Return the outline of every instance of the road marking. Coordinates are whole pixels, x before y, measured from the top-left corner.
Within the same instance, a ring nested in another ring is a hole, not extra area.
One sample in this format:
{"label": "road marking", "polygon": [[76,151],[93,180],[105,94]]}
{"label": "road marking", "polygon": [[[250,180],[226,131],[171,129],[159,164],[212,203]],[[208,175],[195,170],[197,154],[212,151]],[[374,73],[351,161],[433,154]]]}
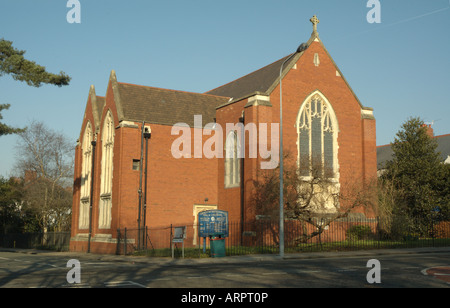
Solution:
{"label": "road marking", "polygon": [[435,267],[430,267],[422,270],[421,273],[424,275],[433,277],[442,281],[450,285],[450,266],[433,266]]}
{"label": "road marking", "polygon": [[110,282],[106,282],[104,283],[106,287],[113,287],[130,286],[138,286],[143,288],[147,288],[147,287],[141,284],[131,281],[114,281]]}
{"label": "road marking", "polygon": [[110,265],[115,263],[109,262],[90,262],[88,263],[83,263],[83,265]]}
{"label": "road marking", "polygon": [[90,283],[78,283],[80,284],[75,283],[73,284],[64,284],[60,286],[64,287],[79,288],[90,288],[92,287],[88,284]]}
{"label": "road marking", "polygon": [[42,263],[35,263],[38,265],[42,265],[51,266],[56,268],[58,266],[52,265],[54,264]]}
{"label": "road marking", "polygon": [[285,272],[270,272],[266,273],[261,273],[261,275],[284,275],[288,273]]}
{"label": "road marking", "polygon": [[321,272],[321,270],[294,270],[291,272],[298,273],[312,273]]}

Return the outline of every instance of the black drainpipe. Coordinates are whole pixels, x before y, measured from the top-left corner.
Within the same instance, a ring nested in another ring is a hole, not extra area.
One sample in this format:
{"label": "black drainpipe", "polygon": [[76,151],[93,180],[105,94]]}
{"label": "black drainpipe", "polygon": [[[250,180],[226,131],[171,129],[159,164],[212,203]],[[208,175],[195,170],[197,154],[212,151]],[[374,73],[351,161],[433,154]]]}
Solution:
{"label": "black drainpipe", "polygon": [[142,165],[143,155],[143,147],[144,129],[145,121],[142,122],[141,137],[141,147],[140,162],[139,166],[140,176],[138,193],[139,197],[138,212],[138,220],[137,218],[138,224],[138,249],[142,248],[141,247],[140,243],[141,235],[141,217],[142,197],[142,169],[143,163]]}
{"label": "black drainpipe", "polygon": [[240,196],[241,218],[241,240],[244,229],[243,231],[244,225],[245,215],[244,206],[245,204],[244,199],[245,195],[244,190],[244,168],[245,146],[245,132],[244,125],[245,119],[244,112],[243,110],[242,115],[239,119],[239,122],[242,123],[242,128],[240,142],[241,151],[240,166]]}
{"label": "black drainpipe", "polygon": [[95,176],[94,178],[95,166],[95,156],[96,140],[91,141],[92,149],[92,158],[91,179],[90,197],[89,218],[89,226],[88,245],[87,252],[90,253],[90,246],[92,230],[92,214],[93,206],[94,186],[94,182]]}

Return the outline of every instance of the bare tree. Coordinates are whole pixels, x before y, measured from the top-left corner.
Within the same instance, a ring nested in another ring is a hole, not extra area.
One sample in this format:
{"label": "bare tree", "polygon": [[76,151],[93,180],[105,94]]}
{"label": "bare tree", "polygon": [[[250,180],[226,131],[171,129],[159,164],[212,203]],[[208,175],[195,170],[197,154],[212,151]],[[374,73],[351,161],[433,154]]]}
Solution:
{"label": "bare tree", "polygon": [[[321,235],[331,223],[341,218],[347,217],[358,208],[362,210],[373,210],[376,203],[376,187],[372,187],[374,183],[363,183],[354,179],[349,183],[342,183],[330,167],[323,164],[321,159],[302,159],[309,164],[299,166],[287,156],[284,161],[288,161],[284,169],[284,185],[283,189],[284,199],[284,209],[285,219],[291,219],[303,222],[303,233],[293,240],[298,243],[304,242]],[[279,169],[263,171],[261,180],[254,182],[255,192],[253,201],[259,213],[278,219],[279,215]],[[313,226],[312,231],[308,232],[307,224]]]}
{"label": "bare tree", "polygon": [[25,131],[19,134],[20,137],[16,146],[17,157],[16,168],[22,175],[25,175],[25,201],[34,211],[42,229],[45,233],[51,226],[56,232],[68,228],[64,226],[66,224],[71,211],[71,181],[73,173],[74,155],[73,150],[74,148],[68,138],[61,133],[50,129],[42,122],[32,122]]}

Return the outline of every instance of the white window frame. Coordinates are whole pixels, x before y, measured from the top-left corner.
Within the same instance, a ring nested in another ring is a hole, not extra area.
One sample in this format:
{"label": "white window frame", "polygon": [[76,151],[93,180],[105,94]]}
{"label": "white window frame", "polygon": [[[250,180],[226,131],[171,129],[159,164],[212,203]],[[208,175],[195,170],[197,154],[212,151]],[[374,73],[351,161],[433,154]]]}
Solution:
{"label": "white window frame", "polygon": [[238,131],[234,130],[229,132],[226,139],[226,143],[225,147],[226,151],[225,156],[225,188],[239,187],[240,183],[240,140],[237,132]]}

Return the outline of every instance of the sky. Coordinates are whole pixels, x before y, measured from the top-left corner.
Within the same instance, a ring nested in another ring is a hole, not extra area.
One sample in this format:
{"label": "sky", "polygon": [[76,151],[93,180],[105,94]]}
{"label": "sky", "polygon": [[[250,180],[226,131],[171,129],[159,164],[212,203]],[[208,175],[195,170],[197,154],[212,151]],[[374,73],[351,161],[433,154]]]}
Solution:
{"label": "sky", "polygon": [[[367,16],[373,7],[368,7],[368,0],[175,0],[80,0],[81,23],[69,23],[66,15],[72,8],[67,6],[68,0],[0,0],[0,37],[13,42],[15,48],[26,51],[25,57],[43,66],[51,73],[64,72],[73,78],[69,86],[61,87],[46,84],[36,89],[5,75],[0,77],[0,104],[11,104],[9,110],[2,110],[3,123],[15,127],[25,127],[32,121],[44,122],[48,128],[62,132],[75,144],[79,136],[90,85],[94,85],[98,96],[104,96],[111,70],[115,70],[119,82],[201,93],[208,91],[267,65],[295,51],[298,46],[309,39],[313,28],[309,20],[315,14],[319,19],[318,31],[320,38],[363,105],[374,109],[377,127],[377,145],[384,145],[393,141],[402,124],[410,117],[418,117],[431,124],[436,135],[450,134],[450,0],[379,0],[381,23],[369,23]],[[14,175],[17,135],[0,136],[0,176],[8,177]]]}

